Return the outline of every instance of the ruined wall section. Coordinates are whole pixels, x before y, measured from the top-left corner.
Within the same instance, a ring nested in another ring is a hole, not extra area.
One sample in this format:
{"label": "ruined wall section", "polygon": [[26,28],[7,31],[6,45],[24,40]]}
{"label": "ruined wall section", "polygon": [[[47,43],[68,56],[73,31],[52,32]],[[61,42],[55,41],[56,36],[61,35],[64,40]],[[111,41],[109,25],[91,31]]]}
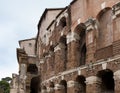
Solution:
{"label": "ruined wall section", "polygon": [[69,10],[65,9],[59,14],[58,13],[59,17],[58,15],[55,20],[49,25],[51,26],[48,26],[47,33],[47,35],[48,33],[50,37],[49,38],[49,44],[44,47],[45,49],[45,51],[43,53],[44,58],[42,59],[44,62],[45,63],[41,64],[42,70],[43,75],[42,75],[45,81],[45,78],[50,78],[48,77],[54,76],[54,75],[66,70],[67,67],[65,65],[67,62],[67,53],[65,52],[67,52],[66,48],[67,50],[66,36],[68,32],[68,27],[70,27],[68,23],[69,22],[68,11]]}
{"label": "ruined wall section", "polygon": [[55,19],[56,15],[62,10],[62,8],[60,9],[46,9],[43,14],[40,20],[38,25],[38,29],[37,42],[36,41],[37,45],[37,54],[39,59],[43,57],[43,53],[44,53],[46,49],[45,46],[48,45],[49,41],[48,37],[49,39],[49,35],[47,31],[47,28],[51,22]]}
{"label": "ruined wall section", "polygon": [[47,10],[46,14],[43,18],[41,24],[39,31],[41,33],[39,35],[41,40],[43,44],[46,44],[46,39],[47,35],[46,37],[47,29],[47,28],[51,22],[55,19],[56,15],[62,10]]}
{"label": "ruined wall section", "polygon": [[31,38],[33,39],[28,39],[19,41],[20,47],[20,48],[25,50],[26,54],[31,55],[35,55],[35,38]]}
{"label": "ruined wall section", "polygon": [[[63,24],[59,25],[64,14],[64,12],[59,15],[48,28],[47,30],[50,34],[49,40],[50,40],[48,45],[44,46],[43,59],[39,59],[41,60],[41,70],[42,86],[44,86],[43,91],[44,93],[46,89],[46,91],[58,93],[68,93],[66,92],[74,93],[78,92],[89,93],[95,92],[96,93],[109,92],[113,92],[117,93],[120,91],[118,82],[120,81],[119,68],[120,64],[119,47],[119,29],[118,24],[119,26],[120,3],[116,3],[120,0],[109,1],[111,0],[74,0],[68,8],[70,9],[71,15],[67,15],[72,17],[66,17],[66,21],[70,18],[71,22],[71,29],[69,29],[65,31],[63,30],[68,25],[64,23],[64,20],[62,20]],[[110,89],[104,87],[109,87],[109,83],[105,82],[107,79],[105,78],[109,78],[110,84],[111,85]],[[67,54],[67,58],[66,62],[64,59],[66,58],[66,52]],[[103,84],[103,82],[105,83],[107,84]]]}

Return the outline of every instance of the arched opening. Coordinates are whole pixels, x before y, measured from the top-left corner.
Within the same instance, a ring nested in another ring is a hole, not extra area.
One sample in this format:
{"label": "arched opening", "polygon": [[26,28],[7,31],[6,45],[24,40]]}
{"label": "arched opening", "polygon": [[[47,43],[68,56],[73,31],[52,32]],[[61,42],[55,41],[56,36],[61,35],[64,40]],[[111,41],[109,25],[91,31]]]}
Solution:
{"label": "arched opening", "polygon": [[86,44],[86,28],[85,24],[82,23],[78,25],[75,29],[75,33],[77,33],[78,34],[80,38],[78,46],[79,51],[78,49],[79,53],[78,54],[79,56],[78,55],[79,59],[78,57],[79,60],[79,66],[84,65],[85,65],[86,61],[86,55],[87,51]]}
{"label": "arched opening", "polygon": [[62,48],[61,49],[62,55],[62,59],[64,62],[64,70],[66,70],[67,66],[67,50],[68,52],[67,45],[67,40],[65,35],[64,35],[60,37],[59,42],[61,44]]}
{"label": "arched opening", "polygon": [[79,35],[81,36],[85,33],[86,27],[84,23],[81,23],[77,25],[74,31]]}
{"label": "arched opening", "polygon": [[101,84],[101,93],[114,93],[114,89],[115,85],[114,83],[113,72],[109,69],[105,69],[107,70],[102,70],[97,73],[97,76],[101,78],[102,83]]}
{"label": "arched opening", "polygon": [[39,93],[40,89],[38,88],[40,88],[39,84],[40,86],[40,81],[39,77],[35,77],[31,79],[30,89],[30,93]]}
{"label": "arched opening", "polygon": [[62,29],[63,28],[67,25],[66,20],[65,16],[64,18],[63,16],[60,20],[59,25]]}
{"label": "arched opening", "polygon": [[112,9],[108,7],[100,11],[98,15],[97,14],[98,28],[98,33],[97,44],[98,42],[97,46],[98,44],[97,49],[99,49],[105,47],[106,47],[112,44],[113,36],[112,37],[113,33],[112,35],[113,31],[112,28],[113,30],[112,23]]}
{"label": "arched opening", "polygon": [[81,75],[79,75],[78,77],[77,75],[76,82],[78,82],[79,86],[78,85],[77,93],[86,93],[86,85],[85,81],[86,81],[85,77]]}
{"label": "arched opening", "polygon": [[101,12],[97,15],[98,27],[97,37],[96,41],[97,39],[96,46],[97,50],[96,51],[96,58],[97,60],[104,59],[108,58],[113,56],[113,44],[112,46],[113,40],[113,26],[112,13],[112,9],[109,7],[108,7],[104,9],[100,11]]}
{"label": "arched opening", "polygon": [[64,87],[64,93],[67,93],[67,84],[66,80],[62,80],[60,83],[60,85],[63,85]]}
{"label": "arched opening", "polygon": [[30,72],[32,74],[38,74],[38,69],[36,65],[37,64],[29,64],[27,68],[27,72]]}

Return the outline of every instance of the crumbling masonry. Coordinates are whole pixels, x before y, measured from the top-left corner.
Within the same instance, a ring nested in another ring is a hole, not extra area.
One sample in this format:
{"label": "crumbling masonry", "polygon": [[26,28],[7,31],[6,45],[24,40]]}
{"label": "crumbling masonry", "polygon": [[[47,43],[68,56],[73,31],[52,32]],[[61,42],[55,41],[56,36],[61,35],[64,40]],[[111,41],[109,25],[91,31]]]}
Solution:
{"label": "crumbling masonry", "polygon": [[23,91],[18,93],[120,93],[120,35],[120,0],[73,0],[67,7],[63,8],[54,8],[46,9],[42,15],[38,24],[38,30],[37,37],[35,38],[20,41],[20,48],[17,49],[17,55],[20,68],[20,75],[19,73],[20,78],[23,82],[19,89],[21,91]]}

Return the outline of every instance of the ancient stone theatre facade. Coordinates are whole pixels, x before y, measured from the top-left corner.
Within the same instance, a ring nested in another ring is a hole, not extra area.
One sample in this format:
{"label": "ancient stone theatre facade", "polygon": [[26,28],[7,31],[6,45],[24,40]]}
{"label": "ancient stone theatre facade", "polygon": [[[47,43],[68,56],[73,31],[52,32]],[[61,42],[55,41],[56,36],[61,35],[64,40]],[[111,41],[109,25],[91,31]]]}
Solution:
{"label": "ancient stone theatre facade", "polygon": [[[25,83],[25,93],[120,93],[120,0],[73,0],[67,7],[63,8],[54,8],[46,9],[40,19],[38,26],[38,31],[34,46],[34,55],[35,60],[31,63],[30,60],[26,59],[27,65],[25,66],[31,66],[27,64],[35,64],[31,65],[32,69],[26,70],[26,73],[30,72],[29,76],[26,75],[26,77],[32,76],[28,79],[25,79],[29,81],[29,85]],[[36,74],[33,70],[36,69]],[[29,56],[31,55],[26,55],[26,57]],[[27,51],[24,48],[23,50]],[[32,70],[34,73],[31,73]]]}

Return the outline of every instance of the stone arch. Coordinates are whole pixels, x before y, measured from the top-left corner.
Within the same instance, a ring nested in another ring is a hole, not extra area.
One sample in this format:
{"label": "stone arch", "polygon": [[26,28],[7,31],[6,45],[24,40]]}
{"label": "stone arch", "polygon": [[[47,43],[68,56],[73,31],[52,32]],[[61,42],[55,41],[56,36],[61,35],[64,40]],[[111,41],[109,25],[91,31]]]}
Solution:
{"label": "stone arch", "polygon": [[112,34],[113,36],[112,18],[112,8],[108,7],[107,7],[105,8],[99,12],[97,16],[96,16],[98,28],[98,32],[97,43],[97,49],[103,48],[108,46],[112,44],[113,38]]}
{"label": "stone arch", "polygon": [[81,36],[84,32],[85,34],[86,29],[86,25],[83,23],[79,23],[81,24],[78,24],[75,28],[74,32]]}
{"label": "stone arch", "polygon": [[38,77],[34,77],[31,79],[30,88],[30,93],[39,93],[40,89],[40,80],[39,75]]}
{"label": "stone arch", "polygon": [[97,75],[100,79],[101,77],[101,93],[114,93],[114,89],[115,85],[113,75],[113,71],[109,69],[105,69],[105,70],[98,71]]}
{"label": "stone arch", "polygon": [[59,84],[64,86],[64,91],[63,89],[64,93],[67,93],[67,81],[65,80],[61,80]]}
{"label": "stone arch", "polygon": [[59,22],[59,26],[62,28],[65,28],[63,27],[67,26],[66,17],[63,16],[60,20]]}
{"label": "stone arch", "polygon": [[36,65],[37,64],[29,64],[27,68],[27,72],[30,72],[32,74],[37,74],[38,73],[38,69]]}
{"label": "stone arch", "polygon": [[78,50],[79,48],[78,52],[79,50],[78,56],[78,58],[79,62],[78,60],[79,64],[78,62],[79,66],[84,65],[85,65],[86,61],[86,55],[87,51],[86,44],[86,25],[83,23],[79,23],[81,24],[77,25],[74,31],[76,34],[77,32],[77,36],[78,35],[80,39],[78,43]]}
{"label": "stone arch", "polygon": [[76,77],[76,81],[78,84],[77,92],[80,93],[86,93],[86,82],[85,84],[86,79],[83,75],[79,75]]}
{"label": "stone arch", "polygon": [[96,18],[99,20],[102,15],[107,11],[113,9],[110,7],[106,7],[100,11],[97,15]]}
{"label": "stone arch", "polygon": [[98,27],[97,31],[96,46],[96,58],[97,60],[104,59],[108,58],[113,56],[113,48],[112,44],[113,40],[113,26],[112,13],[112,9],[109,7],[107,7],[105,8],[99,12],[96,18],[97,18],[97,27]]}

